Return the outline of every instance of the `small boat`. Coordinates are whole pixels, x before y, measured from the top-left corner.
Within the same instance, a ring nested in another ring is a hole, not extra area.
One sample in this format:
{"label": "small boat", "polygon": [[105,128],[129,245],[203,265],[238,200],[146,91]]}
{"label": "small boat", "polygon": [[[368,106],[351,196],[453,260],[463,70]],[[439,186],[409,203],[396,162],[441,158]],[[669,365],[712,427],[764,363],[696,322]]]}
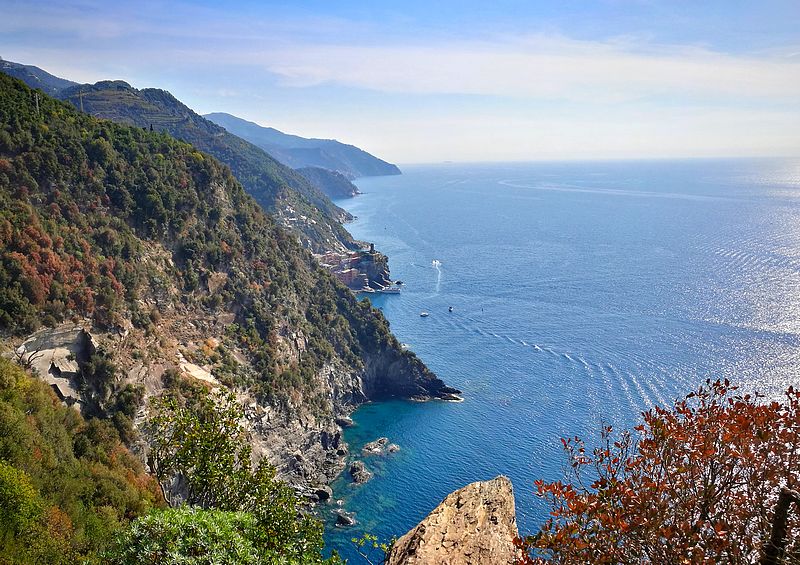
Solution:
{"label": "small boat", "polygon": [[385,287],[381,289],[376,290],[375,292],[379,293],[388,294],[400,294],[401,291],[399,287],[395,286],[388,286],[390,287]]}
{"label": "small boat", "polygon": [[429,313],[425,311],[421,311],[423,312],[420,312],[420,317],[428,317],[429,315]]}

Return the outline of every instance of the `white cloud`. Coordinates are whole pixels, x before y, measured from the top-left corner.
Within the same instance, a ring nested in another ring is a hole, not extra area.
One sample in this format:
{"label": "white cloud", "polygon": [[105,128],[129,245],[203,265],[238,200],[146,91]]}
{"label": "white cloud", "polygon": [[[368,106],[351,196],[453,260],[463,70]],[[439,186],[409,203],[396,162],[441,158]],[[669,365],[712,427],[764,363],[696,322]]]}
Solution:
{"label": "white cloud", "polygon": [[791,101],[800,95],[800,60],[783,57],[733,56],[695,47],[632,45],[617,42],[577,41],[555,36],[502,38],[495,42],[459,42],[424,45],[364,46],[352,45],[303,45],[246,55],[245,60],[280,76],[286,85],[300,87],[331,83],[386,92],[424,94],[462,94],[602,101],[622,101],[648,96],[722,96],[728,98],[768,98]]}
{"label": "white cloud", "polygon": [[[7,18],[0,19],[0,54],[74,80],[126,79],[138,87],[163,86],[200,111],[227,111],[299,134],[337,138],[360,145],[388,159],[402,161],[582,157],[800,154],[800,61],[797,44],[754,53],[724,53],[700,46],[654,44],[649,37],[631,35],[591,41],[550,34],[506,35],[465,41],[421,32],[401,43],[398,32],[382,37],[380,27],[330,18],[256,18],[187,5],[154,3],[125,9],[125,21],[107,4],[43,6],[10,0]],[[268,102],[281,98],[281,114]]]}

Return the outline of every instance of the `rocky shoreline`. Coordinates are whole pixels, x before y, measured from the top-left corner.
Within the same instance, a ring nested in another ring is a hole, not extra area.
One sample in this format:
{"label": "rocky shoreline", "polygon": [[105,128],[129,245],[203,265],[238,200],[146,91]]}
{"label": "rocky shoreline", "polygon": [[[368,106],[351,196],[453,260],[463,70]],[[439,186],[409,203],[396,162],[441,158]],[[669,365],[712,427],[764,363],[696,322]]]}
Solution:
{"label": "rocky shoreline", "polygon": [[[416,356],[387,344],[366,357],[364,366],[357,370],[338,363],[327,366],[318,376],[320,383],[328,392],[333,410],[327,415],[314,414],[304,403],[282,407],[262,403],[245,391],[237,390],[237,398],[242,406],[253,449],[254,462],[264,457],[277,468],[279,476],[285,480],[310,504],[330,500],[329,484],[347,469],[350,450],[343,438],[343,428],[354,425],[350,414],[363,403],[391,398],[408,398],[416,400],[449,400],[459,392],[440,381]],[[55,328],[42,330],[16,343],[14,355],[37,371],[40,377],[53,386],[62,401],[79,408],[102,400],[92,396],[92,387],[81,386],[80,364],[97,350],[114,351],[119,382],[142,386],[146,399],[159,395],[163,389],[162,376],[169,367],[174,367],[185,376],[213,389],[225,387],[214,377],[214,367],[195,365],[187,360],[192,343],[207,343],[224,337],[211,325],[177,319],[184,332],[172,332],[183,340],[160,350],[158,358],[143,362],[135,353],[141,346],[137,332],[131,329],[121,332],[105,331],[95,328],[87,321],[82,324],[64,324]],[[370,449],[377,453],[392,452],[399,448],[389,443],[387,438],[379,438]],[[138,427],[144,420],[146,411],[142,408],[134,419]],[[368,480],[369,471],[364,469],[359,482]],[[146,445],[134,448],[145,458]]]}

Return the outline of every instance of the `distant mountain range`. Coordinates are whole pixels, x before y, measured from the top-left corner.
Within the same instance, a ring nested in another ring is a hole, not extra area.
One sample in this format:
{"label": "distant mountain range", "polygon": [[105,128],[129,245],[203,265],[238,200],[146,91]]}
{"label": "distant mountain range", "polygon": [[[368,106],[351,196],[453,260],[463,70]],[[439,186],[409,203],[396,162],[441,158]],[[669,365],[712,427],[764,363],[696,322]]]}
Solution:
{"label": "distant mountain range", "polygon": [[382,160],[356,147],[333,140],[306,138],[284,133],[274,128],[261,126],[226,113],[211,113],[203,116],[236,135],[260,147],[281,162],[293,168],[316,167],[337,171],[350,179],[366,176],[398,175],[402,173],[397,166]]}

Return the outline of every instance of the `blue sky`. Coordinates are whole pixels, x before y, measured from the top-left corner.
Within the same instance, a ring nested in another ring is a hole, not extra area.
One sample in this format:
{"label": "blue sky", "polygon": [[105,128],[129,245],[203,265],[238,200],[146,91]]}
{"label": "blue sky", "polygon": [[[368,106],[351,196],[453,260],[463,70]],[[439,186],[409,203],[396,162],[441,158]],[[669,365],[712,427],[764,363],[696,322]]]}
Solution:
{"label": "blue sky", "polygon": [[380,2],[101,2],[21,2],[0,0],[0,57],[39,66],[59,76],[85,82],[122,78],[137,87],[164,87],[198,112],[223,111],[300,135],[335,138],[355,144],[394,162],[465,161],[759,155],[800,155],[800,1],[604,1]]}

